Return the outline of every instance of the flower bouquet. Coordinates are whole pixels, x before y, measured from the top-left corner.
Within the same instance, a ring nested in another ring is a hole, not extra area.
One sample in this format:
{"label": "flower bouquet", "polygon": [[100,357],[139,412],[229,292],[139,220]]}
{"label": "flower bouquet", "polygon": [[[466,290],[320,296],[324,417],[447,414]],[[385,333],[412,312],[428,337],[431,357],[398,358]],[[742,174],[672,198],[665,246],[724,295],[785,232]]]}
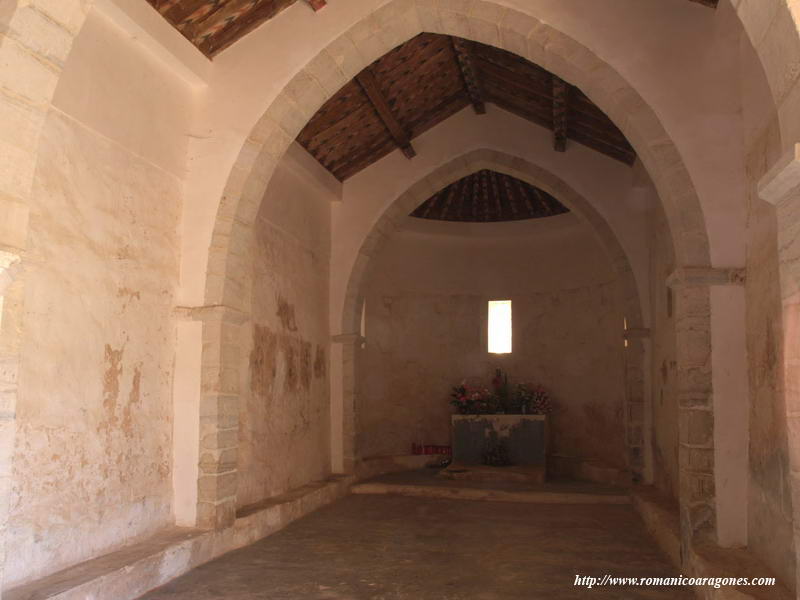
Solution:
{"label": "flower bouquet", "polygon": [[497,399],[488,389],[468,386],[464,380],[460,385],[452,388],[450,404],[454,406],[459,414],[494,414],[497,410]]}
{"label": "flower bouquet", "polygon": [[552,400],[546,389],[540,385],[518,384],[512,387],[508,381],[508,376],[498,369],[491,383],[491,390],[484,387],[468,384],[465,380],[459,385],[452,388],[450,403],[456,410],[458,414],[521,414],[542,415],[549,414],[552,410]]}

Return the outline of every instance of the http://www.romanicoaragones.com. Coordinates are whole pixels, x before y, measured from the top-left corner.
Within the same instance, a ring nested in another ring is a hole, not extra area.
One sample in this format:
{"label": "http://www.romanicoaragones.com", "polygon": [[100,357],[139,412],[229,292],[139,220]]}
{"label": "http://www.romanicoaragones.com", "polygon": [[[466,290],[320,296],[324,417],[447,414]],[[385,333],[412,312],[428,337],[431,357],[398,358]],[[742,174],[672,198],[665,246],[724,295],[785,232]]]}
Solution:
{"label": "http://www.romanicoaragones.com", "polygon": [[674,577],[617,577],[607,574],[598,577],[576,574],[574,584],[576,586],[589,588],[614,586],[619,587],[668,586],[697,586],[712,587],[716,589],[727,586],[775,586],[775,578],[765,577],[686,577],[682,575]]}

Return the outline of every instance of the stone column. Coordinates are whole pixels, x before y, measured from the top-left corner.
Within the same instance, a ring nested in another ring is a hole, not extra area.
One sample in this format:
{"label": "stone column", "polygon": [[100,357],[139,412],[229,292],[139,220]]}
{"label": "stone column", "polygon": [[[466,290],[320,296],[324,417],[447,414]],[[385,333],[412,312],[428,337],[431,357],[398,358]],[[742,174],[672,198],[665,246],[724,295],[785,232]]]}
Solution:
{"label": "stone column", "polygon": [[[715,444],[715,406],[712,361],[711,300],[710,287],[743,283],[742,269],[720,269],[697,267],[678,268],[666,281],[674,291],[676,299],[676,330],[678,378],[679,440],[679,496],[681,519],[683,556],[685,560],[694,537],[699,533],[707,533],[716,540],[718,533],[718,501],[741,504],[742,498],[725,497],[719,500],[716,495],[716,465],[718,449]],[[729,325],[744,327],[744,321]]]}
{"label": "stone column", "polygon": [[242,358],[239,351],[240,329],[249,317],[239,310],[223,306],[206,307],[178,309],[188,318],[202,322],[202,345],[200,397],[197,417],[199,421],[199,460],[197,486],[197,527],[211,529],[221,529],[232,525],[235,520],[237,481],[237,462],[239,423],[239,387]]}
{"label": "stone column", "polygon": [[[760,197],[775,206],[777,219],[779,272],[782,301],[783,339],[782,359],[783,389],[786,411],[789,456],[791,501],[795,548],[800,548],[800,143],[796,143],[766,174],[759,182],[758,191]],[[800,562],[796,568],[796,587],[800,590]]]}
{"label": "stone column", "polygon": [[336,433],[341,436],[342,472],[346,474],[352,474],[355,470],[356,463],[358,458],[356,445],[357,425],[356,405],[357,393],[357,353],[366,339],[357,333],[334,335],[331,342],[340,345],[341,359],[341,406],[339,411],[340,417],[339,423],[332,423],[332,427],[337,427],[341,431]]}
{"label": "stone column", "polygon": [[637,484],[645,481],[648,468],[647,461],[650,457],[646,449],[646,429],[645,425],[647,411],[645,401],[646,393],[644,371],[645,343],[649,341],[650,330],[645,328],[629,328],[624,331],[623,336],[626,344],[625,351],[625,384],[626,400],[625,404],[626,444],[628,452],[628,460],[632,481]]}

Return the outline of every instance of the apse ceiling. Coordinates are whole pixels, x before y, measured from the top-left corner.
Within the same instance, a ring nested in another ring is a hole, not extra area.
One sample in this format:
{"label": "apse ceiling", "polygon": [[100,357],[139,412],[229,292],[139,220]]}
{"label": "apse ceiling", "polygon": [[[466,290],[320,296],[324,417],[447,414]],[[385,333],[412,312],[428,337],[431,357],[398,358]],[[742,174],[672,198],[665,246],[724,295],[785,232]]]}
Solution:
{"label": "apse ceiling", "polygon": [[439,34],[422,33],[394,49],[367,67],[324,104],[298,136],[297,141],[339,180],[345,180],[399,147],[408,158],[414,157],[413,139],[471,103],[476,113],[485,113],[485,104],[490,103],[553,131],[555,151],[566,151],[571,142],[577,142],[627,164],[632,164],[636,157],[634,150],[613,122],[577,88],[565,82],[544,69],[512,53],[482,44]]}
{"label": "apse ceiling", "polygon": [[[243,37],[248,33],[298,1],[296,0],[146,0],[158,11],[183,35],[210,58]],[[317,11],[326,5],[326,0],[301,0]],[[717,6],[718,0],[689,0],[713,8]],[[668,3],[674,0],[661,0]]]}
{"label": "apse ceiling", "polygon": [[432,196],[410,214],[414,217],[435,220],[467,222],[491,222],[520,220],[547,217],[569,212],[561,203],[549,194],[538,188],[511,176],[490,170],[482,170],[465,177],[451,184]]}

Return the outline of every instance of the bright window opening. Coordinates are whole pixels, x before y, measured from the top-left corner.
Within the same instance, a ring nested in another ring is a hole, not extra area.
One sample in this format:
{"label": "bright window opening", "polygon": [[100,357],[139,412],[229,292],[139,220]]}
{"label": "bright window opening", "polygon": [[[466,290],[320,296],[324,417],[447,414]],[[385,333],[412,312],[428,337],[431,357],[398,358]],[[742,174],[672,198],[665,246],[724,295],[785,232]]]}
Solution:
{"label": "bright window opening", "polygon": [[503,354],[511,353],[512,349],[512,303],[509,299],[499,301],[489,301],[488,306],[488,353]]}

